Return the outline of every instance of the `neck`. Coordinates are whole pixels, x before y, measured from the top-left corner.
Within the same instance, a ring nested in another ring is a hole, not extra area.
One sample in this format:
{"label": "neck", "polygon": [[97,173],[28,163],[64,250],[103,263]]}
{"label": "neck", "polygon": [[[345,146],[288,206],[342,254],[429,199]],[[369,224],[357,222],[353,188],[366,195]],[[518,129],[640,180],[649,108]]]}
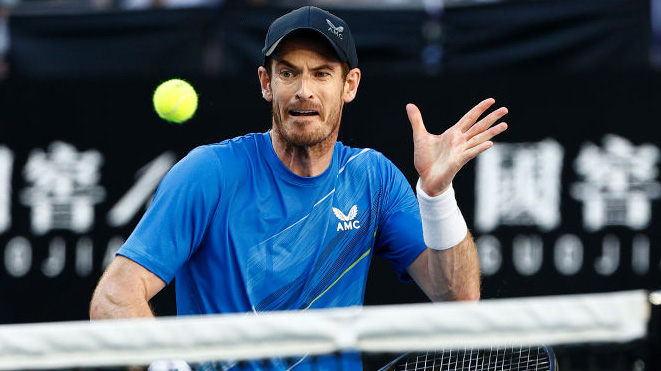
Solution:
{"label": "neck", "polygon": [[321,142],[310,146],[297,146],[287,141],[279,134],[277,130],[271,129],[270,134],[273,147],[276,154],[282,163],[291,171],[299,176],[308,177],[316,176],[322,174],[330,165],[333,155],[334,147],[338,134],[336,129],[328,138]]}

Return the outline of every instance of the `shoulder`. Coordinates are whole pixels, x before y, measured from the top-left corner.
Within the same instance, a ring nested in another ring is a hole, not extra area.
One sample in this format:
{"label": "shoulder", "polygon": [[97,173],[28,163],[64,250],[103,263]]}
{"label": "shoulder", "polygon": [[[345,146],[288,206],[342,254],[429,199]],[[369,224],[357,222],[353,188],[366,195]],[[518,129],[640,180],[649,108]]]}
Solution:
{"label": "shoulder", "polygon": [[338,141],[336,144],[336,149],[338,153],[338,157],[340,164],[345,164],[349,163],[353,161],[366,162],[366,161],[373,162],[380,162],[389,161],[382,153],[378,151],[371,148],[366,148],[352,147],[344,144]]}
{"label": "shoulder", "polygon": [[353,148],[338,142],[340,153],[340,164],[339,169],[340,173],[345,173],[351,179],[365,179],[372,184],[378,184],[379,188],[383,189],[386,194],[393,192],[410,191],[411,185],[401,170],[389,159],[382,153],[376,150],[369,148]]}
{"label": "shoulder", "polygon": [[382,153],[372,148],[358,148],[347,146],[341,142],[337,142],[336,147],[338,153],[339,169],[355,169],[363,171],[367,169],[385,171],[392,171],[397,169],[395,165]]}
{"label": "shoulder", "polygon": [[261,134],[252,133],[215,143],[204,145],[197,147],[188,153],[187,157],[198,158],[202,158],[219,157],[231,155],[234,153],[239,153],[253,150],[258,147]]}
{"label": "shoulder", "polygon": [[243,164],[249,156],[245,154],[250,152],[250,147],[255,145],[256,138],[260,134],[248,134],[243,136],[216,143],[199,146],[189,152],[171,168],[165,179],[168,183],[184,183],[189,184],[214,182],[215,183],[220,182],[223,176],[237,168],[242,168]]}
{"label": "shoulder", "polygon": [[186,165],[193,166],[200,169],[207,170],[210,168],[222,167],[224,169],[239,167],[244,162],[248,162],[252,158],[251,154],[255,154],[260,141],[259,134],[252,133],[215,143],[199,146],[190,151],[181,161]]}

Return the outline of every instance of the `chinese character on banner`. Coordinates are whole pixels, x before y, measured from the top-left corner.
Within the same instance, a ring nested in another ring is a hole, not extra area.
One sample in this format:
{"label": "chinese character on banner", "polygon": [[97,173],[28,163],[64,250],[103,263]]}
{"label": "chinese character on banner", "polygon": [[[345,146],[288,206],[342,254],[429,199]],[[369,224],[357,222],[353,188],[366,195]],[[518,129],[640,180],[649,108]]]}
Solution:
{"label": "chinese character on banner", "polygon": [[574,184],[571,189],[572,197],[583,202],[583,223],[587,231],[595,231],[607,226],[625,226],[638,231],[648,226],[651,219],[651,200],[658,199],[661,194],[661,185],[657,181],[658,173],[657,164],[659,157],[659,147],[649,144],[634,146],[627,139],[614,135],[605,135],[601,148],[591,143],[584,143],[574,164],[575,170],[583,180]]}
{"label": "chinese character on banner", "polygon": [[107,224],[113,227],[119,227],[127,225],[136,215],[144,205],[149,203],[161,179],[175,163],[177,159],[173,152],[165,152],[139,170],[136,176],[137,179],[135,183],[125,194],[110,210],[107,216]]}
{"label": "chinese character on banner", "polygon": [[564,149],[556,140],[547,139],[536,143],[522,143],[518,144],[498,143],[479,157],[476,166],[476,201],[475,228],[481,232],[490,232],[500,225],[536,226],[545,231],[551,230],[559,225],[561,218],[560,210],[561,176]]}
{"label": "chinese character on banner", "polygon": [[0,234],[8,230],[11,224],[11,186],[13,163],[13,152],[4,146],[0,146]]}
{"label": "chinese character on banner", "polygon": [[32,185],[23,191],[20,199],[23,204],[31,207],[31,224],[33,233],[41,235],[54,229],[65,229],[80,233],[88,232],[92,227],[94,222],[94,205],[102,201],[105,196],[105,189],[97,184],[100,178],[99,170],[103,161],[102,154],[95,150],[89,150],[79,153],[74,146],[63,142],[53,142],[49,147],[49,151],[45,152],[41,149],[31,151],[23,172],[25,180]]}

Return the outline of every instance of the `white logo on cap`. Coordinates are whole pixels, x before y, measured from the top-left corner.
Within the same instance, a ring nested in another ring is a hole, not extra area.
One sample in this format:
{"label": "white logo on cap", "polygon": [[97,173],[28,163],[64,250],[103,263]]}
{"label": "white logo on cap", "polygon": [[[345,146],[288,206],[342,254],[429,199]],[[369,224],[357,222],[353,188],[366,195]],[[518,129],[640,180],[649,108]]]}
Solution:
{"label": "white logo on cap", "polygon": [[341,26],[336,27],[330,20],[326,19],[327,22],[330,27],[329,27],[328,31],[330,31],[338,37],[338,38],[343,39],[342,31],[343,32],[345,27]]}

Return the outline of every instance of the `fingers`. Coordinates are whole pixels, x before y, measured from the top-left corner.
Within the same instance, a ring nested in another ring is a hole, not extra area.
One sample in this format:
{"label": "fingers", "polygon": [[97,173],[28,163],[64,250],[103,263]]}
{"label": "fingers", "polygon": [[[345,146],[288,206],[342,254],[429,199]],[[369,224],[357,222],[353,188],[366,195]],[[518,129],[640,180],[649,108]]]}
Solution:
{"label": "fingers", "polygon": [[471,138],[483,132],[493,125],[497,121],[504,117],[508,113],[508,109],[504,107],[501,107],[488,115],[470,127],[465,133],[467,138]]}
{"label": "fingers", "polygon": [[466,132],[479,118],[488,108],[496,102],[493,98],[488,98],[479,103],[475,106],[469,111],[459,120],[457,124],[461,132]]}
{"label": "fingers", "polygon": [[485,151],[493,146],[493,142],[491,141],[486,141],[481,143],[476,146],[466,150],[463,154],[462,163],[465,164],[469,161],[475,158],[476,156]]}
{"label": "fingers", "polygon": [[413,130],[413,137],[414,141],[424,135],[428,133],[424,125],[421,113],[419,109],[416,105],[409,103],[406,107],[407,114]]}
{"label": "fingers", "polygon": [[463,155],[463,162],[465,163],[471,160],[481,153],[485,151],[493,146],[492,138],[506,130],[508,127],[508,123],[502,122],[495,126],[494,126],[470,139],[467,143]]}
{"label": "fingers", "polygon": [[[492,125],[505,116],[508,112],[507,107],[501,107],[490,113],[485,117],[477,121],[496,101],[492,98],[488,98],[479,103],[463,116],[454,127],[464,133],[467,140],[465,148],[471,148],[480,145],[506,130],[508,125],[503,122],[492,127]],[[414,141],[424,135],[429,135],[424,124],[420,110],[416,105],[409,103],[406,107],[408,117],[412,125]]]}
{"label": "fingers", "polygon": [[487,130],[480,133],[469,139],[466,143],[466,148],[470,149],[480,145],[485,142],[490,141],[492,138],[506,130],[508,127],[508,123],[503,122],[492,127]]}
{"label": "fingers", "polygon": [[477,122],[474,122],[496,101],[490,98],[481,102],[465,115],[459,123],[461,129],[466,129],[464,134],[467,141],[465,144],[464,161],[467,162],[474,158],[479,154],[494,146],[490,139],[503,132],[508,128],[508,124],[504,122],[499,123],[493,126],[496,122],[502,118],[508,113],[508,109],[504,107],[499,108]]}

